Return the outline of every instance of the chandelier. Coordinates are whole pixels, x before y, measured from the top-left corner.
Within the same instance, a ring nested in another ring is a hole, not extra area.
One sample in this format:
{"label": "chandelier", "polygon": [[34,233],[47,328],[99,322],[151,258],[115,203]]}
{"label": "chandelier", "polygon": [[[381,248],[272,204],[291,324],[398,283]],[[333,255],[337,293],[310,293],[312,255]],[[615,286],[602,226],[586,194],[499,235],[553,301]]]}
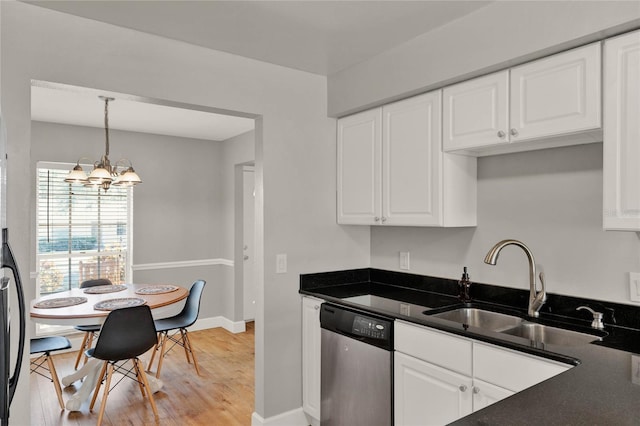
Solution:
{"label": "chandelier", "polygon": [[[131,187],[142,182],[140,178],[133,168],[131,162],[127,159],[120,159],[112,166],[109,157],[109,138],[108,115],[108,103],[116,99],[110,97],[100,96],[98,97],[105,102],[104,113],[105,141],[105,153],[99,161],[94,162],[94,167],[88,177],[80,165],[82,158],[78,160],[76,166],[72,169],[64,180],[65,182],[79,184],[101,188],[107,191],[111,185],[126,187]],[[125,163],[124,167],[121,163]]]}

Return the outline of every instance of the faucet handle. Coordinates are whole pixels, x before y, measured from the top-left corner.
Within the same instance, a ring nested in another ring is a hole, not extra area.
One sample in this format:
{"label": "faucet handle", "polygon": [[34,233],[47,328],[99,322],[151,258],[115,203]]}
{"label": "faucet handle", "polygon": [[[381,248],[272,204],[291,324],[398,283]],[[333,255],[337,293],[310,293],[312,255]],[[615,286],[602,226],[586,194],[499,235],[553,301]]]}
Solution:
{"label": "faucet handle", "polygon": [[593,315],[593,319],[591,325],[592,328],[595,328],[600,330],[604,329],[604,325],[602,321],[603,317],[603,313],[595,311],[589,307],[587,306],[580,306],[575,310],[587,310]]}

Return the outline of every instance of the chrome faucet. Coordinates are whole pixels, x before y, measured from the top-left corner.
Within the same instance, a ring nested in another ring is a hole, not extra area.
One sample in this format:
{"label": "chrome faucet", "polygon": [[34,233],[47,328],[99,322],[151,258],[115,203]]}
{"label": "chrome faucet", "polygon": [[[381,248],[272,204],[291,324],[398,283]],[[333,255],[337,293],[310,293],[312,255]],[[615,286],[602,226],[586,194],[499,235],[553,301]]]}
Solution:
{"label": "chrome faucet", "polygon": [[534,317],[538,317],[540,309],[546,300],[546,295],[544,278],[544,274],[541,272],[539,276],[541,283],[541,290],[537,292],[536,275],[536,266],[533,254],[525,244],[517,240],[507,239],[499,242],[491,248],[485,257],[484,262],[491,265],[496,265],[499,253],[505,247],[509,245],[515,245],[521,248],[526,254],[529,264],[530,293],[529,298],[528,315]]}

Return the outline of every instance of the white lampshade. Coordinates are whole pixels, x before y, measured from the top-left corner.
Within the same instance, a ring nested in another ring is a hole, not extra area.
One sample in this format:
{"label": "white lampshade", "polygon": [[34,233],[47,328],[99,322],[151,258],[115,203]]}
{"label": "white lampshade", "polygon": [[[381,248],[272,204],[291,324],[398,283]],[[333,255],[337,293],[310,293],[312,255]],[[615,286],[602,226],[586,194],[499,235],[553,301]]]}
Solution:
{"label": "white lampshade", "polygon": [[111,182],[113,179],[109,171],[102,167],[95,167],[88,177],[88,180],[93,183]]}
{"label": "white lampshade", "polygon": [[142,182],[140,178],[133,168],[129,167],[128,169],[123,172],[113,184],[115,185],[128,187],[133,186]]}
{"label": "white lampshade", "polygon": [[68,183],[78,183],[83,184],[87,182],[88,180],[87,176],[80,165],[77,165],[72,169],[64,180],[64,181]]}

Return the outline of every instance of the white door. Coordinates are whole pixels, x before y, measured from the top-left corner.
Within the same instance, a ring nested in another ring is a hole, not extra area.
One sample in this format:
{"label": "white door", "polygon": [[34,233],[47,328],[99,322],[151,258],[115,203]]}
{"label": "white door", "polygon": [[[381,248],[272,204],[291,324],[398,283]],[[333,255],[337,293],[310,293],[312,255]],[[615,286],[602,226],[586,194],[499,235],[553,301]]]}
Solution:
{"label": "white door", "polygon": [[605,114],[603,144],[604,216],[603,221],[605,230],[625,230],[640,231],[640,66],[640,30],[632,33],[605,41],[604,84],[604,104]]}
{"label": "white door", "polygon": [[394,357],[394,417],[396,426],[409,426],[442,425],[450,423],[472,412],[472,379],[396,351]]}
{"label": "white door", "polygon": [[601,127],[601,47],[599,42],[529,63],[511,69],[510,142],[582,131]]}
{"label": "white door", "polygon": [[442,169],[441,134],[441,92],[439,90],[383,106],[382,171],[382,223],[388,225],[442,225]]}
{"label": "white door", "polygon": [[322,300],[310,297],[302,297],[302,353],[303,375],[303,411],[317,420],[320,420],[321,393],[321,338],[320,315],[320,307]]}
{"label": "white door", "polygon": [[473,410],[477,411],[514,394],[515,392],[509,390],[474,378],[473,390],[472,388],[473,398]]}
{"label": "white door", "polygon": [[377,223],[376,218],[380,221],[381,195],[381,107],[337,120],[337,220],[339,224],[352,224],[371,225]]}
{"label": "white door", "polygon": [[509,118],[509,71],[505,70],[443,88],[443,151],[452,151],[483,146],[490,146],[508,142]]}
{"label": "white door", "polygon": [[255,319],[255,313],[256,293],[254,272],[255,264],[255,255],[254,244],[255,232],[254,189],[255,185],[253,168],[245,167],[243,170],[243,233],[244,237],[243,254],[243,318],[245,321]]}

